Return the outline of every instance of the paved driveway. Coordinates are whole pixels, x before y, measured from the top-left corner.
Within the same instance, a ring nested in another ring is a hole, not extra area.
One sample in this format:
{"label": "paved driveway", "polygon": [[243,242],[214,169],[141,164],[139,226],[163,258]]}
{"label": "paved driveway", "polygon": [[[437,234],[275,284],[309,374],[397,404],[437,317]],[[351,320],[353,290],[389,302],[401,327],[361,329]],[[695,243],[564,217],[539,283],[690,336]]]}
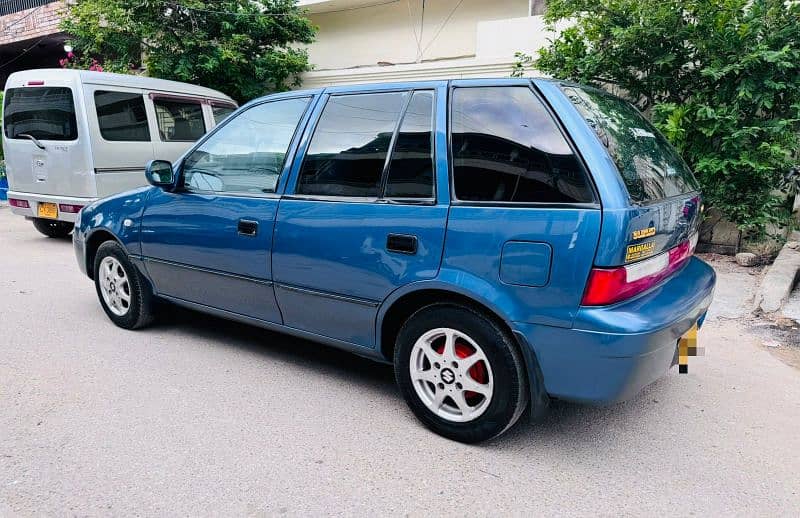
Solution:
{"label": "paved driveway", "polygon": [[442,439],[419,426],[397,393],[390,368],[307,342],[173,308],[167,322],[146,331],[130,332],[115,328],[100,310],[91,282],[78,273],[70,242],[44,239],[27,223],[0,206],[0,515],[316,515],[325,514],[450,515],[717,515],[800,515],[800,373],[763,349],[730,309],[742,305],[736,298],[750,291],[754,275],[726,275],[723,305],[700,334],[707,356],[692,359],[688,376],[674,370],[632,401],[604,409],[557,403],[543,423],[522,425],[489,444],[469,447]]}

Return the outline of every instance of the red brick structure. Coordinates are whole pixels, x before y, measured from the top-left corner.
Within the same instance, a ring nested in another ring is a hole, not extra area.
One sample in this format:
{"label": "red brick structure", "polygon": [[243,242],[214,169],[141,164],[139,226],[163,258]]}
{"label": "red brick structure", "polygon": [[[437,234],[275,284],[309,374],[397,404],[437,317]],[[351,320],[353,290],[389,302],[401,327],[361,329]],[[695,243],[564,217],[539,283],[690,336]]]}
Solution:
{"label": "red brick structure", "polygon": [[66,2],[65,0],[0,0],[0,88],[2,88],[8,76],[15,71],[36,68],[47,68],[58,67],[58,60],[64,57],[65,53],[63,47],[66,35],[61,32],[58,27]]}

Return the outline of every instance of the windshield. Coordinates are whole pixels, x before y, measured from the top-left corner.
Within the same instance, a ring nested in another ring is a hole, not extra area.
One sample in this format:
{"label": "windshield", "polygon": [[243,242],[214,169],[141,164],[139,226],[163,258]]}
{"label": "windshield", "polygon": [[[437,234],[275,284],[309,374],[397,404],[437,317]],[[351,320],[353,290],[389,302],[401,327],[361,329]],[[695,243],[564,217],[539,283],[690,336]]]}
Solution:
{"label": "windshield", "polygon": [[698,190],[699,186],[690,169],[662,134],[631,104],[619,98],[596,89],[562,86],[564,92],[607,148],[619,171],[632,201],[642,203],[671,197]]}
{"label": "windshield", "polygon": [[34,87],[32,88],[12,88],[7,90],[5,94],[5,103],[3,112],[5,133],[7,138],[26,138],[19,136],[26,134],[41,140],[54,140],[65,141],[77,139],[77,127],[73,97],[71,89],[63,87]]}

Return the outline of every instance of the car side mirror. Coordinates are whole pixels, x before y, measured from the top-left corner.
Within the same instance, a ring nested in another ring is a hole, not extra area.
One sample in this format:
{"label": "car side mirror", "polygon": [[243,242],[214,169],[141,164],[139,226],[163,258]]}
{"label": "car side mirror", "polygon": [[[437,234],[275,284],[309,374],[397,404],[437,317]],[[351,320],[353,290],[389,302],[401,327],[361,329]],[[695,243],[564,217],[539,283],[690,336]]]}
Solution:
{"label": "car side mirror", "polygon": [[145,174],[147,180],[151,185],[162,188],[170,188],[174,185],[175,176],[171,162],[164,160],[152,160],[146,165]]}

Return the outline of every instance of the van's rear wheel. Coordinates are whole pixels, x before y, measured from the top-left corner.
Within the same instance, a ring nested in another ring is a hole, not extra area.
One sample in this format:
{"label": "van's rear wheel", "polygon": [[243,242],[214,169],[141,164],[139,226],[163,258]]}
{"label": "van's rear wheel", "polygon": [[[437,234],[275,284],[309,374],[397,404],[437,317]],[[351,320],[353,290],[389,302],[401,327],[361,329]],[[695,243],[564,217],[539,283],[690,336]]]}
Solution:
{"label": "van's rear wheel", "polygon": [[394,359],[396,380],[407,403],[422,423],[440,435],[462,442],[473,443],[487,440],[501,434],[515,424],[525,409],[529,398],[524,361],[512,340],[493,320],[469,308],[451,305],[432,305],[418,311],[408,319],[398,334]]}
{"label": "van's rear wheel", "polygon": [[32,220],[34,226],[39,232],[48,237],[53,238],[66,238],[72,231],[74,227],[73,223],[61,221],[37,218]]}

